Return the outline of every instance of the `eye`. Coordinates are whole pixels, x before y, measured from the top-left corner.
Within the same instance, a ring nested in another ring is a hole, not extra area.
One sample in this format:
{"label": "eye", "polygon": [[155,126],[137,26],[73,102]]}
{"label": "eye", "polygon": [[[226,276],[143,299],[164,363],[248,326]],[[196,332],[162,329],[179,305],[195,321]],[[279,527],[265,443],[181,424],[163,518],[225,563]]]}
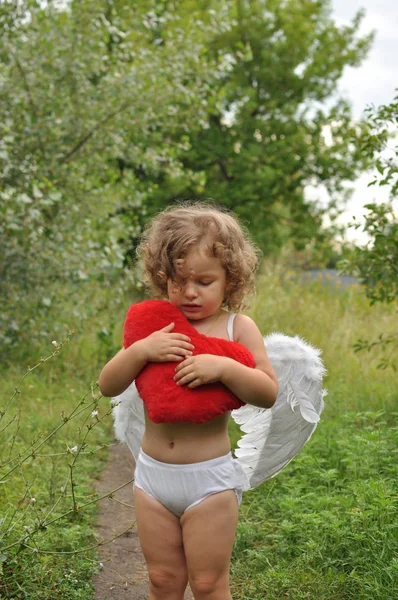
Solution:
{"label": "eye", "polygon": [[199,281],[199,284],[203,286],[207,286],[211,285],[212,282]]}

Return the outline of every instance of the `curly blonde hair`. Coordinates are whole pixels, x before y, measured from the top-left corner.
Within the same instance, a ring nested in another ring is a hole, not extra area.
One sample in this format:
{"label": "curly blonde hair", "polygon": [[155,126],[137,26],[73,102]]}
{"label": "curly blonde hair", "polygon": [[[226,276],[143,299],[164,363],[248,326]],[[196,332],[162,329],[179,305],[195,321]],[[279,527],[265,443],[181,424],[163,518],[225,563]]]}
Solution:
{"label": "curly blonde hair", "polygon": [[248,232],[235,215],[216,205],[205,202],[185,203],[170,206],[155,216],[143,231],[140,243],[137,249],[137,255],[143,267],[143,280],[155,298],[167,298],[167,279],[174,278],[189,250],[203,240],[212,240],[207,245],[211,255],[218,258],[225,270],[227,283],[224,304],[229,310],[237,311],[244,307],[243,299],[246,295],[255,292],[255,275],[261,252],[253,243]]}

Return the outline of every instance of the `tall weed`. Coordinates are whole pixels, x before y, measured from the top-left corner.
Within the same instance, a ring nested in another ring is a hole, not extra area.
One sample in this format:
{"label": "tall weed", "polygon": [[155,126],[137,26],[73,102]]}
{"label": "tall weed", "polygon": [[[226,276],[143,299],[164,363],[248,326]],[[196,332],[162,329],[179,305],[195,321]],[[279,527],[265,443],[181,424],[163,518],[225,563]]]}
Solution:
{"label": "tall weed", "polygon": [[[370,306],[360,286],[341,289],[332,283],[325,285],[316,281],[303,283],[301,276],[276,263],[267,263],[258,281],[258,291],[250,311],[264,335],[274,331],[301,336],[323,350],[323,359],[328,370],[326,407],[317,430],[300,455],[275,478],[246,494],[242,505],[233,562],[233,591],[235,599],[248,600],[314,599],[331,600],[393,600],[397,595],[397,426],[397,396],[395,372],[377,368],[383,354],[380,347],[369,353],[355,353],[353,347],[358,337],[374,337],[380,329],[387,330],[395,320],[394,306]],[[95,519],[97,498],[93,483],[107,457],[106,448],[112,438],[108,399],[101,398],[95,384],[101,365],[120,348],[126,306],[138,298],[113,304],[108,314],[101,309],[101,319],[94,312],[62,351],[57,344],[51,356],[25,375],[26,367],[10,366],[1,374],[3,382],[0,405],[0,580],[0,598],[51,600],[58,597],[73,600],[91,599],[91,575],[99,568],[98,543],[92,528]],[[230,431],[234,445],[240,433],[232,423]],[[28,344],[21,355],[21,364],[27,365]]]}
{"label": "tall weed", "polygon": [[[303,283],[300,276],[276,264],[267,266],[261,277],[258,293],[252,305],[252,314],[263,334],[278,330],[290,335],[298,334],[323,350],[323,358],[329,373],[324,385],[329,391],[321,421],[310,442],[282,473],[246,495],[242,504],[233,560],[233,577],[234,597],[244,600],[279,600],[283,598],[298,600],[392,600],[398,597],[398,512],[397,493],[398,465],[397,388],[395,371],[377,369],[383,352],[379,348],[370,353],[355,353],[353,348],[358,337],[374,336],[382,326],[391,327],[396,317],[395,307],[370,307],[360,286],[352,286],[343,290],[331,280],[326,285],[316,281]],[[231,424],[231,436],[235,441],[239,434]]]}

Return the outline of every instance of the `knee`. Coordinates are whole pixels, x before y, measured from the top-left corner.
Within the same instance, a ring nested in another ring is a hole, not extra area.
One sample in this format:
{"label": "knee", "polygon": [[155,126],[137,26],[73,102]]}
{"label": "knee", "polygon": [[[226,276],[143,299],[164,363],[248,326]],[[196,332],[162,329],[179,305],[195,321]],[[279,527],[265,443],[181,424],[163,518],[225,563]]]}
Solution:
{"label": "knee", "polygon": [[189,581],[192,591],[197,598],[212,598],[214,594],[220,593],[225,590],[229,591],[229,577],[224,575],[222,576],[216,573],[212,574],[191,576]]}
{"label": "knee", "polygon": [[149,568],[149,578],[152,588],[157,591],[170,592],[180,590],[185,590],[188,582],[188,578],[186,573],[183,569],[179,571],[175,571],[170,569],[160,568]]}

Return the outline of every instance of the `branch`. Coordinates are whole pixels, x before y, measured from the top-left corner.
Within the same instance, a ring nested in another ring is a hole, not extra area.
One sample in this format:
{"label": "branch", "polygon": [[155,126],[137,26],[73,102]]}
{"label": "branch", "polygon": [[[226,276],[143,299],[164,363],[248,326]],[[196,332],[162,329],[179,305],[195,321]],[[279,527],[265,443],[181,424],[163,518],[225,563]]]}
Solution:
{"label": "branch", "polygon": [[38,554],[53,555],[72,555],[84,553],[94,550],[105,545],[113,542],[117,539],[125,535],[129,531],[136,525],[136,521],[133,521],[125,530],[117,534],[112,538],[104,541],[100,541],[96,544],[82,549],[70,551],[49,551],[38,548],[39,547],[33,548],[24,543],[24,547]]}
{"label": "branch", "polygon": [[131,105],[130,103],[126,103],[119,108],[112,112],[93,127],[70,151],[61,159],[60,164],[64,164],[70,161],[73,156],[89,141],[100,128],[108,122],[115,116],[130,107]]}
{"label": "branch", "polygon": [[217,159],[217,163],[219,166],[224,176],[228,182],[234,180],[234,176],[229,174],[228,173],[225,166],[221,160],[222,159]]}
{"label": "branch", "polygon": [[[28,95],[29,101],[32,111],[37,123],[39,124],[39,118],[38,109],[34,100],[33,95],[30,88],[26,74],[17,56],[13,55],[14,60],[17,67],[22,77],[25,89]],[[40,129],[40,125],[37,130],[40,151],[45,159],[46,154],[42,139]]]}
{"label": "branch", "polygon": [[[26,547],[26,543],[23,541],[28,537],[30,538],[34,535],[40,530],[47,527],[53,523],[58,521],[76,512],[72,509],[65,513],[55,518],[50,521],[43,519],[29,535],[24,535],[24,537],[2,548],[3,553],[15,546]],[[113,500],[113,495],[119,490],[126,486],[131,484],[134,480],[134,477],[132,479],[121,485],[116,488],[110,492],[105,493],[105,494],[78,507],[79,512],[82,509],[107,497]],[[93,548],[108,542],[96,544]],[[72,551],[71,555],[80,551]],[[116,537],[120,537],[124,532]],[[128,528],[129,530],[134,524],[133,525]]]}
{"label": "branch", "polygon": [[[244,24],[244,12],[241,0],[237,0],[237,6],[238,20],[239,28],[243,42],[245,46],[249,45],[253,54],[253,48],[247,35],[246,32],[247,31]],[[257,106],[251,111],[250,116],[252,118],[256,117],[257,115],[261,113],[261,103],[259,94],[260,92],[260,87],[257,85],[256,89],[253,83],[253,79],[254,79],[250,63],[246,63],[246,67],[249,72],[251,88],[256,90]]]}

